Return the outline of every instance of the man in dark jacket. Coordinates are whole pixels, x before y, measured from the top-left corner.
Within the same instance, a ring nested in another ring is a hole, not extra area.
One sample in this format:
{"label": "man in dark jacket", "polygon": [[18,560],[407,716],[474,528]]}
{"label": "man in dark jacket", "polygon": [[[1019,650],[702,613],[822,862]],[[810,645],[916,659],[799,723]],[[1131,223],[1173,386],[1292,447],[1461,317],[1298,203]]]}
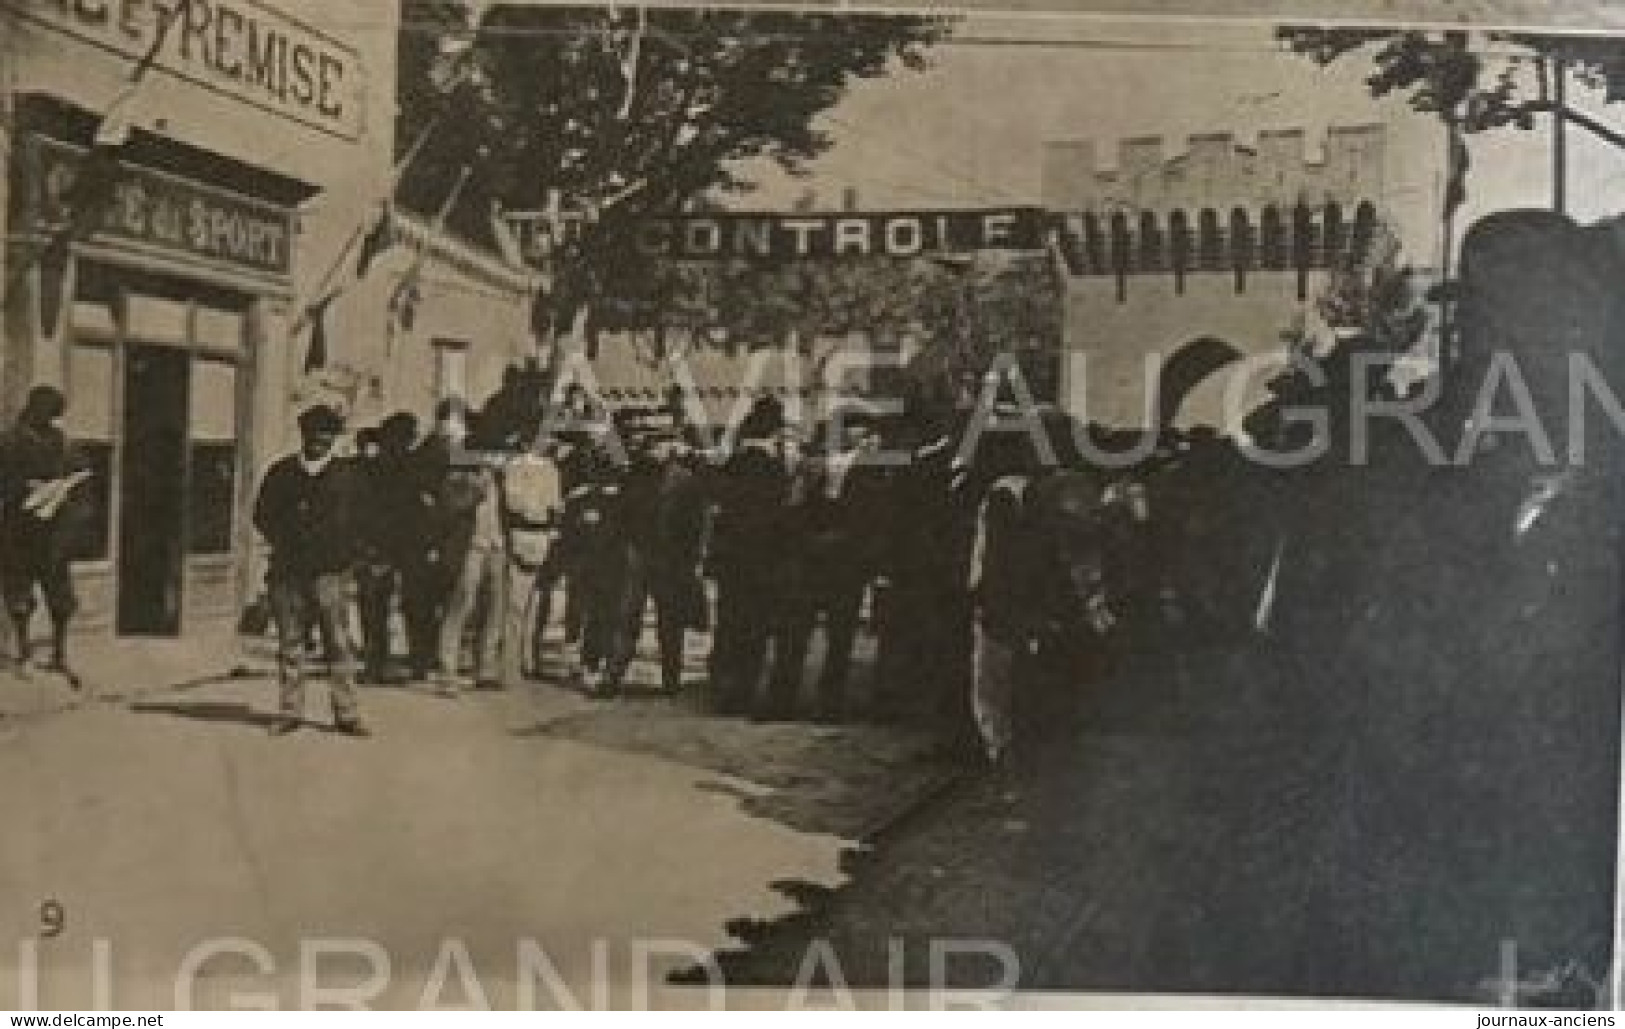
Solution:
{"label": "man in dark jacket", "polygon": [[[361,446],[364,504],[357,516],[363,555],[356,571],[362,635],[362,681],[376,683],[388,682],[390,650],[389,618],[401,581],[414,561],[421,561],[425,546],[427,513],[413,477],[412,450],[417,438],[417,420],[411,413],[399,412],[385,419],[371,435],[373,447]],[[415,640],[425,629],[408,621],[408,637]]]}
{"label": "man in dark jacket", "polygon": [[778,609],[780,557],[790,470],[775,438],[785,425],[781,406],[769,397],[755,404],[739,427],[734,449],[715,478],[717,513],[710,563],[717,585],[717,614],[711,659],[711,680],[718,707],[723,713],[744,714],[755,702]]}
{"label": "man in dark jacket", "polygon": [[43,596],[52,624],[52,670],[62,672],[77,689],[80,683],[67,664],[67,636],[69,621],[78,606],[72,584],[65,524],[74,489],[84,476],[58,423],[66,409],[62,393],[51,386],[37,386],[30,393],[15,426],[0,441],[0,586],[16,633],[18,665],[26,667],[31,657],[30,632],[36,604],[36,587]]}
{"label": "man in dark jacket", "polygon": [[824,619],[826,648],[817,684],[818,720],[830,723],[844,722],[847,712],[847,685],[865,592],[875,575],[883,493],[883,469],[869,460],[869,451],[879,440],[871,441],[866,423],[851,413],[841,413],[826,423],[794,477],[784,536],[786,574],[783,589],[781,625],[775,639],[770,706],[775,717],[791,718],[800,692],[810,639],[820,616]]}
{"label": "man in dark jacket", "polygon": [[279,640],[280,717],[271,730],[278,736],[296,731],[303,722],[304,681],[303,650],[309,627],[313,622],[320,631],[332,671],[331,695],[336,729],[351,736],[370,735],[360,720],[355,698],[352,649],[348,636],[348,594],[357,553],[356,512],[359,484],[354,462],[335,455],[335,444],[344,427],[343,417],[330,407],[318,404],[299,415],[301,449],[273,463],[262,481],[254,510],[254,523],[271,547],[267,584]]}
{"label": "man in dark jacket", "polygon": [[405,556],[401,571],[403,616],[406,622],[412,678],[423,680],[437,664],[440,628],[456,579],[465,564],[473,531],[475,506],[466,489],[457,488],[467,477],[453,475],[454,458],[458,458],[469,432],[470,411],[460,398],[448,397],[437,406],[433,431],[409,454],[406,479],[412,483],[411,528],[415,542]]}
{"label": "man in dark jacket", "polygon": [[625,470],[618,458],[619,445],[608,438],[594,440],[582,461],[564,504],[564,546],[569,550],[570,601],[580,619],[579,649],[571,661],[571,678],[593,696],[606,696],[614,692],[608,674],[613,655],[628,567],[628,546],[623,485]]}
{"label": "man in dark jacket", "polygon": [[655,430],[638,443],[626,478],[624,504],[627,535],[627,563],[619,624],[606,678],[608,688],[617,690],[635,654],[649,598],[655,600],[662,689],[671,694],[680,691],[685,635],[689,628],[702,628],[706,620],[706,599],[698,575],[705,520],[704,498],[685,443],[672,431]]}

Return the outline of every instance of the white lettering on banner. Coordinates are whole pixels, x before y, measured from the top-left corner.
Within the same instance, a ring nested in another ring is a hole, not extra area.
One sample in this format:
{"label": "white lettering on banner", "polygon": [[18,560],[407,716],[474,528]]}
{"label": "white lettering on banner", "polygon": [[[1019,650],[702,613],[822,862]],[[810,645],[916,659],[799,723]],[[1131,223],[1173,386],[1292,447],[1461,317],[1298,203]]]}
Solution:
{"label": "white lettering on banner", "polygon": [[716,222],[702,220],[689,223],[685,237],[687,251],[696,255],[713,256],[720,252],[722,240],[721,228]]}
{"label": "white lettering on banner", "polygon": [[765,257],[772,256],[773,225],[769,219],[747,219],[739,222],[736,228],[736,236],[735,249],[738,254]]}
{"label": "white lettering on banner", "polygon": [[635,245],[645,256],[700,260],[722,259],[769,260],[882,256],[912,257],[924,254],[984,250],[1041,250],[1050,227],[1049,215],[1036,207],[993,210],[778,215],[727,212],[702,215],[649,218],[636,226]]}
{"label": "white lettering on banner", "polygon": [[155,65],[159,68],[300,122],[354,140],[362,131],[363,74],[356,50],[257,0],[190,0],[183,9],[180,0],[35,0],[24,5],[24,14],[75,37],[136,60],[144,56],[156,40],[160,25],[176,10],[184,11],[181,21],[171,27]]}
{"label": "white lettering on banner", "polygon": [[1008,245],[1014,228],[1015,219],[1013,215],[1006,213],[986,215],[983,220],[983,239],[987,246],[996,247]]}
{"label": "white lettering on banner", "polygon": [[871,252],[870,225],[862,219],[844,219],[836,223],[834,251],[837,255],[848,253],[865,254]]}
{"label": "white lettering on banner", "polygon": [[823,227],[822,222],[816,219],[796,219],[783,221],[782,227],[795,235],[795,256],[801,257],[810,256],[812,246],[811,239],[812,234]]}
{"label": "white lettering on banner", "polygon": [[887,221],[885,245],[889,253],[899,256],[911,256],[919,253],[923,247],[923,233],[918,220],[909,218],[895,218]]}

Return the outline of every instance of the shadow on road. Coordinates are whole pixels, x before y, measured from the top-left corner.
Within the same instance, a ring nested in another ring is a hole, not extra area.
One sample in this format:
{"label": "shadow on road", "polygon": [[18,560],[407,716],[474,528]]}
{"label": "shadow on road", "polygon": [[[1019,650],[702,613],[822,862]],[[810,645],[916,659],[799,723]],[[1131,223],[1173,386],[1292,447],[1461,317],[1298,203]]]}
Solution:
{"label": "shadow on road", "polygon": [[[233,724],[266,731],[281,722],[281,715],[275,712],[257,709],[244,702],[207,700],[191,701],[143,701],[132,703],[126,708],[134,713],[166,716],[193,721],[217,724]],[[305,732],[327,733],[339,736],[345,735],[329,723],[311,720],[307,717],[301,721],[299,728]]]}
{"label": "shadow on road", "polygon": [[272,712],[257,710],[245,703],[222,701],[149,701],[130,704],[128,710],[140,714],[162,715],[191,720],[212,723],[231,723],[267,730],[279,721],[280,716]]}

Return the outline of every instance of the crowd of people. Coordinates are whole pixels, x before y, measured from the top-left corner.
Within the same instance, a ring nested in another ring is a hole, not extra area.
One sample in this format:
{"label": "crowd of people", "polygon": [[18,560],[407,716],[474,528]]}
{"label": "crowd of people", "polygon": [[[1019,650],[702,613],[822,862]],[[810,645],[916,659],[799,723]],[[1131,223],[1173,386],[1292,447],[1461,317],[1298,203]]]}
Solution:
{"label": "crowd of people", "polygon": [[[773,394],[762,395],[733,425],[703,426],[676,393],[661,406],[603,411],[578,387],[549,402],[550,389],[495,396],[477,411],[454,399],[443,402],[422,440],[415,417],[403,413],[349,432],[355,455],[335,457],[346,427],[337,411],[315,406],[300,417],[303,448],[271,468],[261,486],[254,522],[271,548],[267,603],[281,641],[284,733],[302,724],[303,658],[316,634],[331,655],[338,727],[362,733],[349,669],[367,683],[426,681],[448,696],[536,679],[563,681],[596,698],[653,688],[670,695],[703,684],[703,701],[717,714],[772,721],[922,718],[947,750],[997,760],[1009,749],[1014,679],[1028,673],[1028,656],[1064,640],[1071,656],[1116,629],[1154,564],[1132,560],[1145,549],[1145,495],[1132,470],[1109,474],[1035,439],[1039,433],[1064,449],[1082,427],[1053,409],[1039,413],[990,403],[998,382],[967,374],[956,394],[882,416],[858,404],[839,405],[804,423]],[[656,684],[628,679],[651,609],[658,668]],[[685,682],[685,656],[693,633],[709,634],[704,678]],[[1062,477],[1010,505],[1000,488],[1054,477]],[[860,677],[853,673],[865,626],[875,645]],[[352,654],[345,634],[352,592],[360,641]]]}
{"label": "crowd of people", "polygon": [[[478,410],[455,397],[441,402],[429,426],[405,411],[361,427],[319,403],[298,415],[300,447],[271,465],[258,485],[251,521],[269,549],[264,588],[245,621],[277,632],[281,735],[304,726],[307,663],[318,654],[331,682],[334,723],[340,731],[366,736],[355,686],[426,683],[448,697],[548,678],[602,699],[652,687],[670,696],[703,683],[703,701],[718,714],[770,720],[922,717],[950,751],[999,759],[1010,750],[1017,680],[1044,656],[1072,683],[1101,665],[1101,640],[1158,620],[1152,599],[1178,576],[1187,606],[1241,609],[1251,598],[1215,597],[1195,572],[1215,564],[1186,525],[1154,543],[1143,480],[1201,485],[1192,474],[1165,474],[1172,451],[1109,475],[1064,448],[1081,428],[1058,412],[1009,411],[990,401],[999,383],[967,374],[955,397],[911,404],[884,418],[859,405],[838,407],[807,424],[766,393],[732,426],[704,426],[675,392],[660,407],[602,411],[579,386],[551,400],[550,384],[515,375]],[[42,597],[53,626],[52,666],[68,672],[68,626],[76,608],[62,504],[84,475],[59,424],[66,406],[59,391],[40,386],[0,445],[4,518],[0,544],[6,601],[26,665],[32,619]],[[655,684],[628,681],[651,612],[657,655]],[[709,640],[706,675],[685,682],[685,656],[696,633]],[[1161,526],[1176,512],[1212,511],[1214,504],[1170,495]],[[1181,459],[1193,467],[1225,448],[1213,438]],[[853,675],[863,627],[873,635],[873,659]],[[1223,574],[1219,592],[1248,577]]]}
{"label": "crowd of people", "polygon": [[[441,402],[429,426],[405,411],[361,427],[320,403],[299,413],[300,448],[272,464],[258,485],[251,520],[269,549],[264,592],[251,608],[278,637],[279,735],[304,726],[306,666],[313,653],[324,657],[336,729],[366,736],[355,685],[427,683],[448,697],[548,678],[602,699],[652,684],[628,680],[652,608],[659,690],[671,696],[703,682],[703,699],[716,713],[768,720],[924,717],[948,750],[998,760],[1010,750],[1016,679],[1031,674],[1032,656],[1055,657],[1070,681],[1101,663],[1099,641],[1141,621],[1180,548],[1169,538],[1152,548],[1142,480],[1167,455],[1109,475],[1064,448],[1082,428],[1056,411],[1008,410],[991,402],[999,383],[968,374],[956,395],[881,417],[858,405],[838,407],[805,424],[767,393],[734,425],[709,427],[692,418],[680,393],[658,407],[603,411],[577,386],[552,400],[549,385],[516,373],[478,410],[455,397]],[[53,618],[53,665],[67,670],[68,625],[76,605],[59,504],[83,478],[60,426],[62,394],[41,386],[0,444],[7,528],[1,537],[6,603],[25,651],[39,597]],[[685,683],[685,657],[693,634],[707,634],[710,648],[704,679]],[[853,682],[860,631],[867,624],[875,643],[862,683]],[[1184,589],[1193,606],[1205,600],[1195,578]]]}
{"label": "crowd of people", "polygon": [[[838,414],[806,431],[789,423],[778,400],[763,397],[730,432],[708,431],[688,419],[680,405],[596,412],[578,389],[559,403],[514,416],[491,403],[476,411],[456,399],[443,401],[422,439],[416,417],[403,412],[354,431],[330,406],[314,406],[299,415],[301,448],[270,467],[259,488],[253,522],[270,547],[265,602],[278,633],[283,716],[275,731],[292,732],[303,723],[304,659],[317,636],[332,669],[335,722],[341,730],[364,735],[352,684],[427,681],[449,697],[557,673],[592,697],[611,697],[625,690],[648,610],[653,607],[660,691],[682,691],[685,650],[691,631],[711,632],[708,698],[721,713],[842,721],[851,714],[848,681],[865,598],[881,576],[882,471],[858,459],[880,439],[873,420]],[[811,712],[797,710],[811,642],[820,620],[827,634]],[[352,596],[361,639],[349,644]]]}

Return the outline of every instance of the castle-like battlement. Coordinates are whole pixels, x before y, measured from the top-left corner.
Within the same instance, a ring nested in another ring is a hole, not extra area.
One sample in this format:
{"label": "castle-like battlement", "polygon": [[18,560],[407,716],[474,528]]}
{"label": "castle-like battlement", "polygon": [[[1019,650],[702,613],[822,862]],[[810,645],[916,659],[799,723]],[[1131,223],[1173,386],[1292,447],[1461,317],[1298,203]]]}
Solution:
{"label": "castle-like battlement", "polygon": [[1071,273],[1075,275],[1132,275],[1171,272],[1182,280],[1186,275],[1216,272],[1236,273],[1240,289],[1248,272],[1307,271],[1356,265],[1368,259],[1382,229],[1381,216],[1372,201],[1361,201],[1351,209],[1335,200],[1313,207],[1301,200],[1289,208],[1267,203],[1259,215],[1240,204],[1225,211],[1206,207],[1194,214],[1180,207],[1165,217],[1148,208],[1133,216],[1121,209],[1106,214],[1092,209],[1062,215],[1060,241]]}
{"label": "castle-like battlement", "polygon": [[1231,210],[1237,206],[1290,208],[1302,203],[1316,207],[1335,202],[1352,207],[1365,200],[1379,201],[1384,194],[1387,130],[1382,124],[1335,126],[1326,131],[1319,160],[1310,158],[1307,132],[1301,128],[1279,128],[1260,131],[1254,144],[1243,143],[1231,132],[1216,131],[1189,136],[1182,152],[1170,154],[1165,136],[1126,137],[1117,143],[1115,169],[1102,166],[1096,140],[1053,141],[1045,145],[1042,189],[1046,207],[1065,212],[1155,211],[1165,215],[1174,211]]}

